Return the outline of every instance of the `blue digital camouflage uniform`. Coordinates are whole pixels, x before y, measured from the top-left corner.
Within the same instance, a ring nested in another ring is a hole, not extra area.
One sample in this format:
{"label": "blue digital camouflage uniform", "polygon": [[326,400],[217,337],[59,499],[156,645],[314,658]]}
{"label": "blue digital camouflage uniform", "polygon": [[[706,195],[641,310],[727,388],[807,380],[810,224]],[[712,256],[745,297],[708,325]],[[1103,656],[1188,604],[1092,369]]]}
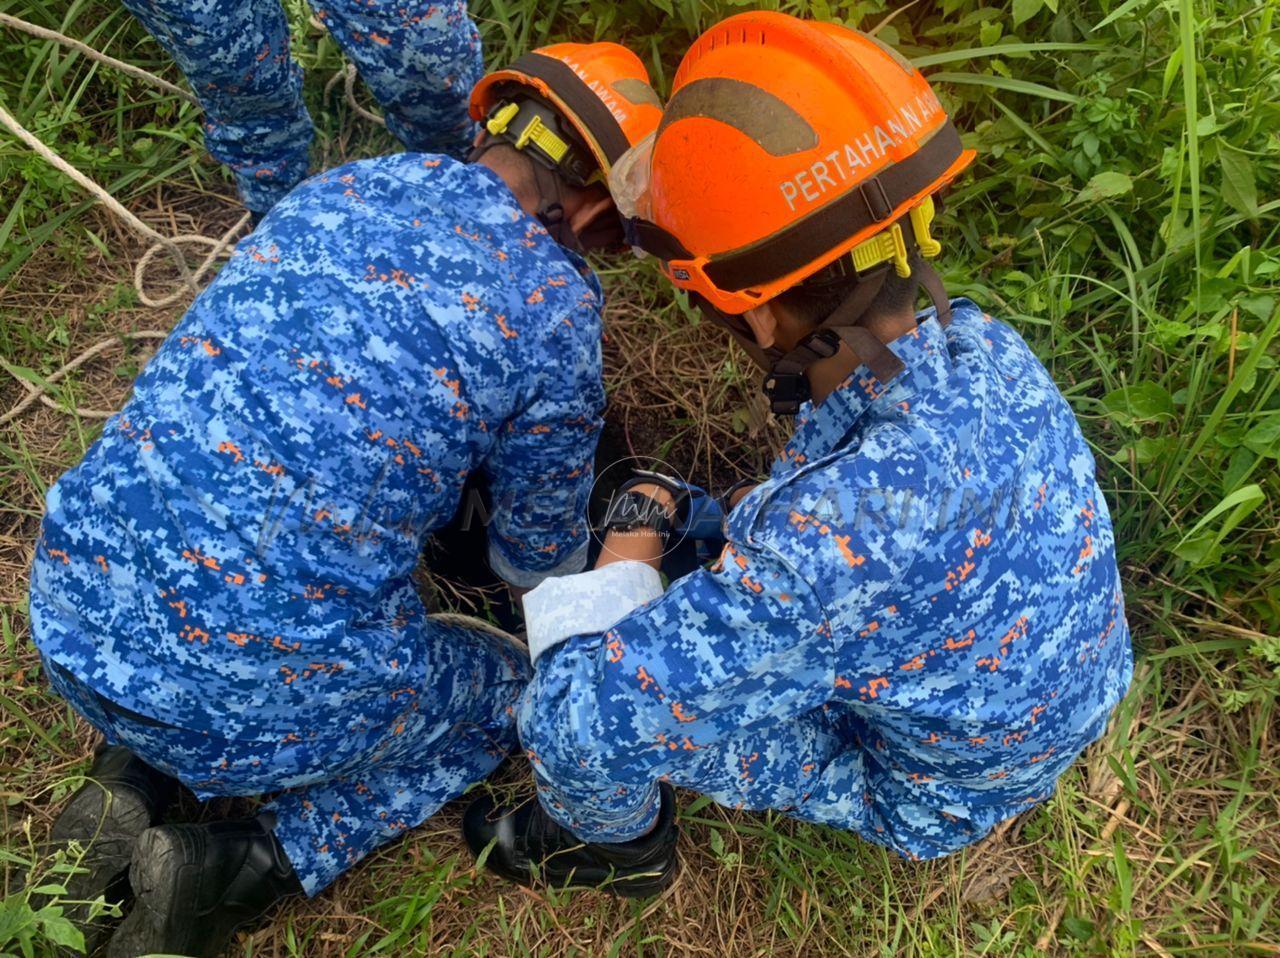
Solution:
{"label": "blue digital camouflage uniform", "polygon": [[308,181],[279,203],[195,303],[139,377],[132,398],[76,467],[51,488],[33,570],[30,608],[34,640],[45,657],[84,688],[55,675],[54,682],[76,703],[90,690],[118,708],[95,724],[204,796],[290,790],[274,801],[280,837],[306,889],[312,894],[382,841],[421,820],[492,769],[515,741],[513,705],[527,680],[528,662],[495,638],[428,621],[410,578],[427,534],[450,519],[468,474],[484,473],[496,507],[489,528],[490,565],[509,582],[530,587],[549,574],[582,569],[587,543],[585,512],[602,409],[600,287],[583,260],[556,244],[492,171],[439,156],[404,154],[353,163]]}
{"label": "blue digital camouflage uniform", "polygon": [[[977,840],[998,823],[1050,795],[1059,776],[1102,730],[1131,679],[1132,661],[1109,515],[1095,477],[1095,463],[1065,400],[1018,334],[962,299],[946,332],[932,316],[892,345],[907,370],[886,388],[863,368],[819,406],[807,408],[769,479],[749,494],[727,519],[727,546],[716,566],[678,579],[663,596],[658,582],[630,597],[598,587],[613,567],[546,582],[525,599],[536,672],[520,707],[520,728],[546,808],[559,822],[587,840],[622,841],[643,833],[656,813],[655,779],[666,779],[736,808],[781,810],[800,818],[848,829],[914,858],[941,856]],[[575,623],[610,619],[589,635]]]}
{"label": "blue digital camouflage uniform", "polygon": [[[266,211],[307,175],[312,123],[302,99],[301,69],[289,58],[289,26],[279,0],[123,0],[124,4],[174,58],[203,107],[208,152],[233,170],[244,204],[254,211]],[[475,132],[467,114],[468,96],[483,72],[480,38],[462,0],[312,0],[311,5],[384,109],[388,129],[411,150],[464,155]]]}

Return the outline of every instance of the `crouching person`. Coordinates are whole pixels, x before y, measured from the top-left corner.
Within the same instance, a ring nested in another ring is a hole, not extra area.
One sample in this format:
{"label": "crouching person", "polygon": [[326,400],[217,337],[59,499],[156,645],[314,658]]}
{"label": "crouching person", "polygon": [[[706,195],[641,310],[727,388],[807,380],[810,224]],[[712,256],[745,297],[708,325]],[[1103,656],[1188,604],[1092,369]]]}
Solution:
{"label": "crouching person", "polygon": [[[315,894],[378,846],[418,824],[493,769],[515,743],[514,707],[529,675],[527,652],[494,630],[427,615],[410,579],[427,535],[450,520],[468,477],[483,476],[492,494],[489,564],[517,592],[586,564],[585,512],[601,410],[601,289],[580,252],[621,242],[623,228],[603,181],[615,159],[656,127],[660,110],[640,60],[615,44],[565,45],[530,54],[476,86],[471,111],[487,124],[469,163],[417,153],[357,162],[308,181],[282,200],[189,311],[139,378],[132,398],[78,465],[51,489],[33,569],[31,626],[52,686],[104,735],[106,746],[54,827],[54,839],[92,845],[68,897],[89,900],[114,888],[126,869],[137,900],[109,943],[109,954],[217,955],[238,927],[291,893]],[[159,824],[178,781],[200,796],[275,794],[254,818],[208,824]]]}
{"label": "crouching person", "polygon": [[[793,436],[769,475],[729,511],[721,559],[663,588],[656,568],[673,535],[684,532],[687,493],[676,484],[643,480],[614,502],[596,569],[541,584],[524,599],[535,670],[518,715],[541,800],[512,809],[479,798],[468,811],[463,828],[474,850],[491,846],[486,865],[514,881],[599,884],[623,895],[652,894],[675,874],[673,785],[696,790],[734,808],[770,809],[851,831],[912,858],[943,856],[978,841],[998,823],[1047,798],[1079,753],[1102,733],[1131,676],[1131,654],[1110,523],[1090,452],[1067,403],[1019,335],[964,298],[950,303],[925,258],[940,251],[930,232],[933,197],[972,160],[925,80],[898,56],[864,34],[769,12],[734,16],[702,37],[685,57],[654,143],[615,168],[615,199],[626,208],[624,182],[642,183],[631,234],[769,370],[764,384],[777,412],[798,415]],[[934,306],[917,315],[914,300],[923,289]]]}

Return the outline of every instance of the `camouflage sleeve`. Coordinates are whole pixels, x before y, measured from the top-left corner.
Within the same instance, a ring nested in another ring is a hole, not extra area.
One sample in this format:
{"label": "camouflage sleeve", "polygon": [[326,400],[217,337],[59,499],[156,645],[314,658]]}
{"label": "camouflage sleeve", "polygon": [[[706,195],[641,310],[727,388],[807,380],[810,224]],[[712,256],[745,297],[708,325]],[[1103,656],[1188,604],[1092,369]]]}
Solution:
{"label": "camouflage sleeve", "polygon": [[580,571],[585,564],[588,538],[587,508],[593,477],[593,462],[604,404],[598,319],[593,316],[576,324],[572,315],[556,326],[537,361],[542,374],[536,396],[523,410],[505,424],[484,467],[493,498],[493,519],[489,529],[489,562],[496,573],[515,587],[530,588],[549,576]]}
{"label": "camouflage sleeve", "polygon": [[520,720],[523,743],[559,788],[572,787],[573,778],[596,783],[601,778],[641,786],[681,764],[698,762],[698,751],[734,733],[799,715],[824,703],[834,687],[834,649],[825,611],[814,592],[776,552],[729,545],[713,569],[700,570],[675,582],[664,596],[633,611],[602,634],[575,635],[542,655],[522,704]]}

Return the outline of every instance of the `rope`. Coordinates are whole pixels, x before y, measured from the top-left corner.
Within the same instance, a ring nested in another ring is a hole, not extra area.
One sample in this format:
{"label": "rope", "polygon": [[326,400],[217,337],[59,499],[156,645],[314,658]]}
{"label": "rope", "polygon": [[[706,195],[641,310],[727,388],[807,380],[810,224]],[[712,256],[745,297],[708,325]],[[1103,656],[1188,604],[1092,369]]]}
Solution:
{"label": "rope", "polygon": [[56,31],[44,28],[8,14],[0,13],[0,24],[42,39],[52,40],[70,48],[89,58],[158,87],[189,102],[198,104],[196,97],[184,89],[145,70],[102,53],[81,42]]}
{"label": "rope", "polygon": [[[202,281],[217,260],[225,255],[234,238],[252,218],[247,212],[217,240],[200,234],[180,234],[170,238],[154,230],[115,199],[108,191],[67,162],[61,156],[22,125],[10,112],[0,105],[0,123],[48,164],[64,174],[140,235],[153,242],[134,267],[134,287],[141,303],[150,308],[165,308],[179,301],[190,292],[198,292]],[[113,346],[132,339],[164,338],[168,334],[151,329],[102,340],[79,354],[36,387],[12,365],[0,359],[0,366],[25,389],[28,395],[0,417],[0,426],[11,422],[37,402],[60,411],[64,409],[49,396],[50,387],[85,362]],[[0,25],[66,46],[92,60],[146,82],[184,100],[199,105],[197,98],[186,90],[147,71],[96,50],[81,41],[5,13],[0,13]],[[167,294],[153,296],[147,292],[146,274],[159,252],[166,252],[179,270],[181,285]],[[351,110],[364,119],[385,127],[385,119],[360,105],[355,98],[356,67],[352,64],[334,74],[324,89],[327,98],[337,82],[344,81],[344,97]],[[193,273],[189,266],[182,245],[205,246],[210,250]],[[83,418],[109,418],[114,412],[84,407],[70,410]]]}
{"label": "rope", "polygon": [[[54,402],[48,395],[54,385],[65,376],[86,362],[115,345],[122,345],[127,341],[143,339],[164,339],[169,335],[167,331],[153,330],[142,330],[133,332],[127,332],[99,342],[83,351],[48,377],[38,386],[32,383],[8,362],[0,361],[6,371],[27,390],[28,395],[0,417],[0,426],[9,423],[38,401],[51,408],[62,411],[63,407]],[[75,408],[73,413],[85,418],[109,418],[115,412],[85,408]]]}
{"label": "rope", "polygon": [[355,64],[348,64],[344,69],[340,69],[329,79],[324,89],[325,100],[329,97],[335,85],[341,80],[344,84],[344,98],[349,107],[361,118],[386,128],[385,118],[374,113],[359,104],[355,97],[354,86],[357,75]]}
{"label": "rope", "polygon": [[169,252],[178,266],[184,283],[194,291],[197,287],[181,251],[175,242],[154,230],[122,205],[103,188],[63,159],[17,121],[4,107],[0,105],[0,123],[6,127],[40,157],[68,177],[101,202],[113,213],[132,227],[135,231],[148,238]]}
{"label": "rope", "polygon": [[[193,279],[198,285],[215,261],[222,256],[232,244],[234,238],[251,219],[252,214],[246,211],[236,223],[219,238],[215,239],[198,234],[181,234],[173,238],[173,244],[188,243],[209,246],[211,250],[194,272]],[[163,308],[173,304],[186,295],[187,290],[180,288],[167,295],[154,300],[145,290],[145,271],[163,247],[159,243],[147,249],[136,265],[134,272],[134,286],[141,302],[150,308]]]}

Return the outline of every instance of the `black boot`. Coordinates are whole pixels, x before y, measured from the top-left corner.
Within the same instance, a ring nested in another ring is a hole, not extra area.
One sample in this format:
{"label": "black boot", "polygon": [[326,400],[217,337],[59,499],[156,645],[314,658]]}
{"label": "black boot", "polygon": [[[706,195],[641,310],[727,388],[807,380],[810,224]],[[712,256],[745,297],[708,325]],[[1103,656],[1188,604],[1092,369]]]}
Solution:
{"label": "black boot", "polygon": [[[66,904],[64,915],[84,932],[88,954],[101,943],[108,925],[104,918],[89,922],[90,903],[101,896],[109,903],[118,904],[128,896],[127,872],[136,843],[145,830],[158,823],[177,792],[177,781],[152,768],[122,745],[101,748],[86,776],[88,780],[74,794],[55,821],[49,838],[56,849],[67,849],[71,862],[78,865],[78,873],[65,877],[66,901],[86,904]],[[72,841],[83,851],[83,857],[79,857]]]}
{"label": "black boot", "polygon": [[138,841],[129,875],[136,898],[132,911],[112,936],[107,951],[108,958],[129,958],[156,953],[215,958],[228,947],[236,930],[264,915],[275,903],[304,891],[274,833],[272,815],[254,818],[197,825],[170,825],[147,830]]}
{"label": "black boot", "polygon": [[674,790],[667,783],[660,783],[661,808],[657,822],[648,834],[626,843],[586,843],[553,821],[535,799],[513,808],[497,807],[488,795],[477,799],[465,810],[462,832],[473,853],[478,856],[494,842],[485,863],[487,868],[517,884],[532,885],[537,881],[553,887],[596,887],[622,897],[640,898],[655,895],[670,884],[677,872],[675,805]]}

